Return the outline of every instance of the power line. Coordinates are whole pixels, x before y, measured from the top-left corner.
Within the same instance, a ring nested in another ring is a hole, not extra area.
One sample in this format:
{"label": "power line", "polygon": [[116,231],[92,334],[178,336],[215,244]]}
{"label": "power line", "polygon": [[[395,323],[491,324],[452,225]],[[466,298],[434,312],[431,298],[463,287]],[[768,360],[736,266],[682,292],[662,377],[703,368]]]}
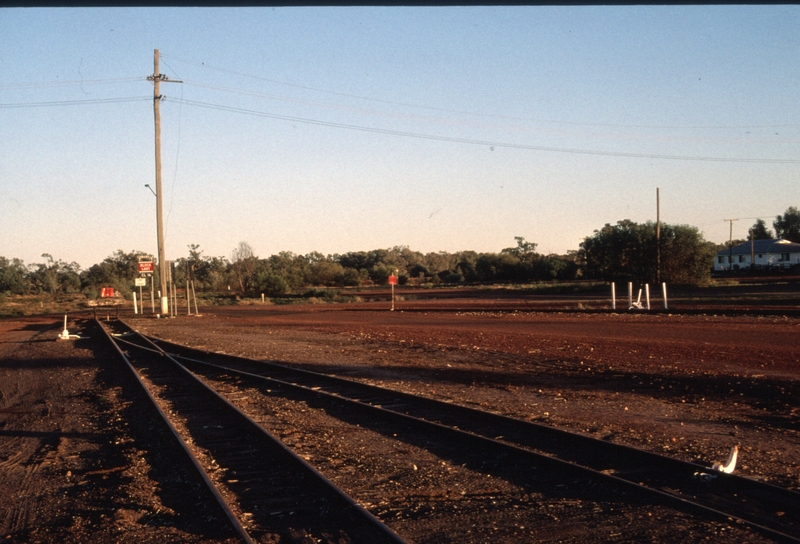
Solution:
{"label": "power line", "polygon": [[50,88],[59,87],[104,84],[110,84],[124,82],[140,81],[146,78],[142,77],[130,77],[126,78],[87,80],[57,81],[39,82],[4,83],[0,84],[0,90],[11,89]]}
{"label": "power line", "polygon": [[286,82],[213,66],[203,62],[191,61],[171,56],[167,57],[178,61],[212,70],[290,87],[333,95],[385,104],[431,110],[441,112],[509,120],[578,126],[588,126],[612,128],[682,129],[701,130],[712,129],[781,128],[798,127],[800,124],[771,124],[749,125],[648,125],[574,122],[558,120],[539,119],[487,114],[408,103],[374,98],[359,95],[328,90],[310,86]]}
{"label": "power line", "polygon": [[781,164],[800,164],[800,159],[772,159],[687,156],[618,152],[537,146],[432,135],[369,127],[297,117],[274,114],[266,112],[185,99],[181,99],[177,101],[190,105],[204,108],[308,124],[366,132],[430,140],[527,150],[618,157],[694,161],[742,163]]}
{"label": "power line", "polygon": [[59,101],[37,102],[0,104],[0,109],[35,107],[66,106],[75,105],[84,105],[128,102],[145,101],[153,100],[148,97],[121,97],[119,98],[92,99]]}

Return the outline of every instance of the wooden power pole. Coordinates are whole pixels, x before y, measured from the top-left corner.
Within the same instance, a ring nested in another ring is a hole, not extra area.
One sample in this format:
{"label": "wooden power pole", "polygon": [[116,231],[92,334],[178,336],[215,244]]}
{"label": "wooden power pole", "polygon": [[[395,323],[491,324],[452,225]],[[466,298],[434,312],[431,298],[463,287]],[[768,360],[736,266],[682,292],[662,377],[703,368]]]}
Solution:
{"label": "wooden power pole", "polygon": [[728,266],[730,272],[732,269],[732,228],[733,222],[740,220],[738,219],[726,219],[723,221],[727,221],[730,223],[729,242],[729,259]]}
{"label": "wooden power pole", "polygon": [[660,220],[660,190],[657,186],[656,194],[657,202],[657,211],[656,232],[657,254],[657,268],[656,275],[657,283],[660,284],[661,282],[661,254],[660,233],[661,229]]}
{"label": "wooden power pole", "polygon": [[159,60],[160,56],[159,49],[154,49],[154,74],[146,79],[154,82],[154,110],[155,132],[155,165],[157,212],[157,235],[161,306],[161,316],[169,316],[169,305],[167,293],[167,284],[168,272],[165,254],[163,219],[162,183],[161,178],[161,147],[160,102],[163,98],[160,93],[160,82],[182,82],[177,80],[169,80],[166,75],[159,73]]}

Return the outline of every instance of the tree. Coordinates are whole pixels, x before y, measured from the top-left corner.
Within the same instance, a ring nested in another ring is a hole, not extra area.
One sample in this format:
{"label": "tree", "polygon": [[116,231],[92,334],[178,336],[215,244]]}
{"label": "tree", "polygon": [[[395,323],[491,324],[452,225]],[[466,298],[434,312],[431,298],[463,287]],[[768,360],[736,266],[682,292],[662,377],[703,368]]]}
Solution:
{"label": "tree", "polygon": [[[118,291],[124,294],[131,293],[135,278],[139,276],[138,267],[139,257],[149,255],[137,250],[127,253],[118,249],[112,256],[108,257],[101,262],[92,266],[81,275],[83,290],[95,291],[102,287],[112,286]],[[158,281],[156,277],[156,286]]]}
{"label": "tree", "polygon": [[[656,280],[656,240],[654,223],[637,224],[629,220],[623,220],[614,225],[607,224],[592,236],[585,238],[580,247],[579,254],[587,277],[609,281],[652,283]],[[693,285],[706,283],[709,279],[715,253],[715,244],[705,241],[696,227],[685,225],[661,225],[661,280],[671,283]]]}
{"label": "tree", "polygon": [[254,276],[258,262],[258,258],[254,254],[252,247],[246,242],[242,241],[233,251],[231,255],[231,269],[235,279],[239,286],[241,294],[244,296],[250,293],[254,280]]}
{"label": "tree", "polygon": [[795,207],[789,207],[782,216],[778,215],[773,223],[776,233],[776,237],[788,240],[796,243],[800,243],[800,211]]}
{"label": "tree", "polygon": [[757,240],[768,239],[772,239],[773,235],[772,231],[768,229],[766,224],[763,219],[757,219],[756,223],[752,226],[750,230],[752,234],[753,239]]}
{"label": "tree", "polygon": [[27,270],[22,260],[15,258],[10,260],[4,257],[0,256],[0,293],[19,294],[27,294],[30,289],[30,285],[27,276]]}
{"label": "tree", "polygon": [[579,254],[588,278],[616,281],[652,282],[656,275],[656,262],[655,229],[625,219],[614,225],[606,224],[601,230],[596,230],[593,236],[585,238],[580,245]]}
{"label": "tree", "polygon": [[506,253],[511,254],[521,259],[528,259],[536,255],[535,251],[538,244],[531,242],[527,242],[524,237],[519,236],[515,236],[515,240],[517,243],[516,247],[502,249],[500,253]]}
{"label": "tree", "polygon": [[662,245],[661,274],[662,280],[673,284],[684,285],[706,284],[710,279],[711,271],[716,253],[716,248],[713,243],[705,241],[697,228],[689,225],[662,225],[661,236]]}

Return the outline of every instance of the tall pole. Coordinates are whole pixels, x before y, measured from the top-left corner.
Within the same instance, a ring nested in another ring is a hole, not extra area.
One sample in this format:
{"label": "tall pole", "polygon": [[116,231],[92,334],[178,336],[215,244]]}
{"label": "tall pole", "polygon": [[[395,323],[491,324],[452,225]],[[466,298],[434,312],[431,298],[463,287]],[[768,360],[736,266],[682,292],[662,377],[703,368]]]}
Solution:
{"label": "tall pole", "polygon": [[154,74],[146,79],[154,82],[154,111],[155,133],[155,166],[157,210],[157,230],[158,258],[160,282],[161,315],[165,316],[169,315],[169,302],[167,290],[167,280],[168,272],[165,254],[163,219],[161,168],[160,102],[163,98],[160,93],[160,81],[181,83],[181,80],[169,80],[166,75],[160,73],[159,66],[159,49],[154,49]]}
{"label": "tall pole", "polygon": [[661,256],[660,233],[661,229],[660,222],[660,191],[658,186],[656,191],[657,203],[657,213],[656,232],[657,254],[657,268],[656,275],[657,283],[661,283]]}
{"label": "tall pole", "polygon": [[732,269],[732,227],[734,221],[738,221],[740,219],[727,219],[723,221],[728,221],[730,225],[729,240],[729,253],[728,268],[730,272]]}
{"label": "tall pole", "polygon": [[159,69],[159,49],[154,49],[154,74],[152,78],[154,85],[154,103],[155,139],[155,165],[157,212],[157,232],[158,258],[160,282],[161,310],[161,316],[167,316],[169,309],[167,290],[167,266],[165,255],[163,220],[161,165],[161,138],[160,115],[160,82],[162,78]]}

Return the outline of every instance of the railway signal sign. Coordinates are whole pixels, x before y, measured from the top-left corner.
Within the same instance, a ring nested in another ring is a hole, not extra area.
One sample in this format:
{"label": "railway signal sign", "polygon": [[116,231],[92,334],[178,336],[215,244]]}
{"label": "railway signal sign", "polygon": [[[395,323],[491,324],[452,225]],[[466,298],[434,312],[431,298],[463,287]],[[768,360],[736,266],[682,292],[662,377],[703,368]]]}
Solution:
{"label": "railway signal sign", "polygon": [[391,311],[394,311],[395,301],[395,296],[394,292],[395,286],[398,282],[397,274],[390,274],[388,278],[389,283],[391,286]]}
{"label": "railway signal sign", "polygon": [[153,260],[148,261],[138,261],[138,272],[141,274],[152,274],[154,270]]}

